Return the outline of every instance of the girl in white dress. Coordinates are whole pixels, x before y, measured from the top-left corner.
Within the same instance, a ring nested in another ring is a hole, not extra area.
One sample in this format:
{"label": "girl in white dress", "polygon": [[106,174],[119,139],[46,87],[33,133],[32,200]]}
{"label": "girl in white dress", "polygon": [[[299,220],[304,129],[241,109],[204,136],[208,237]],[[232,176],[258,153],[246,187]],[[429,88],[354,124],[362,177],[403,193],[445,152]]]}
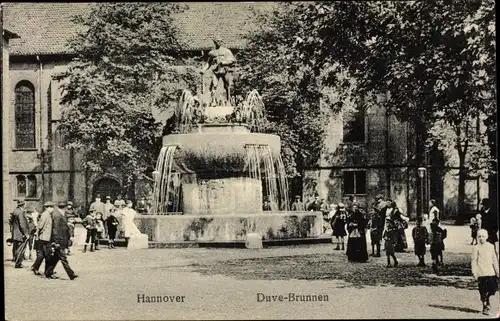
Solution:
{"label": "girl in white dress", "polygon": [[122,211],[122,229],[124,237],[128,246],[128,241],[130,237],[134,235],[141,234],[140,230],[139,230],[134,222],[134,219],[137,214],[137,213],[132,207],[132,201],[128,201],[126,206]]}

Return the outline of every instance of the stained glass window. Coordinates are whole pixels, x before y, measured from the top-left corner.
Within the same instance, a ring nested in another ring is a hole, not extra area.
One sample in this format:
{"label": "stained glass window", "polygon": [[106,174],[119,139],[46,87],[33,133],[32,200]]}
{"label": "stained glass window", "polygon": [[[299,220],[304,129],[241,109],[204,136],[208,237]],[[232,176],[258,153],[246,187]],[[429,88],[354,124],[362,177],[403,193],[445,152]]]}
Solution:
{"label": "stained glass window", "polygon": [[17,149],[29,149],[36,148],[35,143],[35,93],[33,85],[29,82],[23,81],[18,83],[15,89],[15,145]]}

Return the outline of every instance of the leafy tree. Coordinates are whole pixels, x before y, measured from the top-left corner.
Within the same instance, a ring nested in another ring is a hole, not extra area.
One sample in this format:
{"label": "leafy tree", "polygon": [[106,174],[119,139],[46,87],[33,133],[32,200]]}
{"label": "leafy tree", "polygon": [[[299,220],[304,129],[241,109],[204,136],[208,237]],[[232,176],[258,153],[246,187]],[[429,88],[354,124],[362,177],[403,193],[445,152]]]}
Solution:
{"label": "leafy tree", "polygon": [[243,95],[253,89],[257,89],[262,96],[266,107],[267,125],[265,131],[275,133],[281,136],[282,142],[282,155],[289,178],[299,176],[304,168],[317,162],[323,145],[324,129],[327,120],[325,112],[320,107],[320,100],[322,87],[319,81],[313,77],[312,69],[303,64],[301,60],[295,58],[293,52],[294,35],[300,27],[295,21],[295,17],[290,14],[295,4],[283,3],[278,6],[272,15],[256,13],[258,29],[247,36],[248,43],[246,48],[238,54],[239,67],[235,93]]}
{"label": "leafy tree", "polygon": [[147,177],[156,162],[159,140],[162,133],[161,123],[154,120],[152,112],[153,108],[168,109],[177,101],[179,89],[192,84],[193,71],[185,68],[181,73],[177,66],[188,65],[180,52],[181,45],[177,38],[177,31],[172,22],[172,15],[184,9],[178,5],[170,3],[101,3],[93,5],[88,15],[77,17],[77,22],[84,26],[83,31],[75,36],[70,45],[76,57],[70,64],[68,70],[57,77],[62,83],[63,95],[61,101],[63,106],[61,125],[67,132],[67,148],[80,148],[83,153],[83,166],[93,172],[103,172],[114,171],[123,174],[126,183],[130,184],[137,179]]}
{"label": "leafy tree", "polygon": [[[478,2],[463,1],[403,2],[319,2],[296,5],[294,9],[294,24],[302,26],[296,30],[294,47],[296,57],[303,57],[307,66],[313,69],[315,76],[319,77],[326,67],[336,67],[327,73],[324,84],[331,85],[347,86],[338,79],[339,69],[346,68],[356,81],[355,96],[360,99],[373,92],[388,96],[383,105],[401,120],[413,120],[417,138],[416,164],[423,164],[425,154],[424,143],[440,135],[429,135],[431,128],[438,122],[444,122],[453,129],[455,147],[459,157],[459,213],[463,213],[465,178],[467,174],[466,155],[478,153],[470,151],[471,121],[483,114],[489,115],[495,110],[496,92],[494,2],[490,0]],[[340,90],[339,94],[346,94],[347,90]]]}

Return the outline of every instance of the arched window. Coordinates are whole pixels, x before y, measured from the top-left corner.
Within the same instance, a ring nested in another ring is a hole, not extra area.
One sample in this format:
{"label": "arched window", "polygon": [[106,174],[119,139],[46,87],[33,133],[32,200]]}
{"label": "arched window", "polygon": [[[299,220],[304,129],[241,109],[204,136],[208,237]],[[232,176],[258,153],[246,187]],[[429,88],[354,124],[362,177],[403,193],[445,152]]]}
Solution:
{"label": "arched window", "polygon": [[17,184],[17,197],[20,198],[37,198],[37,183],[36,176],[32,174],[28,175],[18,175],[16,176]]}
{"label": "arched window", "polygon": [[19,175],[16,177],[17,181],[17,197],[26,197],[26,177],[23,175]]}
{"label": "arched window", "polygon": [[17,149],[31,149],[36,148],[35,141],[35,92],[34,87],[29,81],[20,81],[15,88],[15,145]]}

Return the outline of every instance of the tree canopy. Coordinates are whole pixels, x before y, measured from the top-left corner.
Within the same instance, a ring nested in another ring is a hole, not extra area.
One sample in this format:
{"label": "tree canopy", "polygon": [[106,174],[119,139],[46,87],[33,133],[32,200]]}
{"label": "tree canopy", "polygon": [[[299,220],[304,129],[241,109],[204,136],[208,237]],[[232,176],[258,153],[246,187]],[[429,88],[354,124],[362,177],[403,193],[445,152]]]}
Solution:
{"label": "tree canopy", "polygon": [[161,135],[162,125],[153,118],[152,108],[168,108],[177,98],[179,87],[188,82],[192,73],[186,72],[180,74],[174,66],[183,64],[181,45],[178,40],[177,30],[172,22],[172,15],[184,9],[177,4],[167,3],[100,3],[93,6],[88,15],[77,17],[77,21],[85,27],[72,41],[70,45],[75,55],[67,71],[57,76],[62,82],[63,93],[61,103],[63,105],[61,125],[67,135],[67,147],[81,149],[84,155],[83,162],[85,167],[94,172],[104,172],[114,170],[123,174],[126,182],[146,176],[155,162],[159,148],[157,147],[158,139]]}

